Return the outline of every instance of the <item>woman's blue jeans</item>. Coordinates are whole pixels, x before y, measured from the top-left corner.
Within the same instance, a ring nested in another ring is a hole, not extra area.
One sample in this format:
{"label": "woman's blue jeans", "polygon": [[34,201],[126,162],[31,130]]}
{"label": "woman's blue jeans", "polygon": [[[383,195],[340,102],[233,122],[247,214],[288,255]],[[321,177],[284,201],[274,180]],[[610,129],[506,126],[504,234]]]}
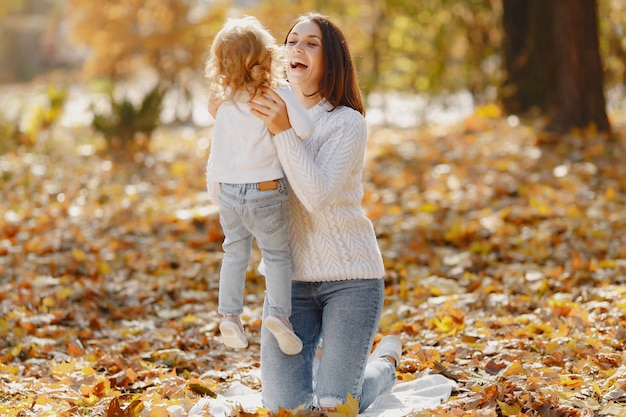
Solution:
{"label": "woman's blue jeans", "polygon": [[[391,388],[395,381],[395,368],[388,360],[380,359],[367,363],[382,311],[384,295],[384,283],[382,279],[360,279],[340,281],[314,283],[294,281],[292,285],[292,309],[291,322],[296,333],[303,341],[303,350],[299,355],[288,356],[281,352],[275,339],[266,330],[262,328],[261,355],[262,397],[264,407],[275,412],[280,408],[293,409],[301,406],[331,408],[345,402],[348,393],[358,400],[361,412],[367,408],[377,396]],[[321,357],[316,361],[316,352],[321,340]],[[264,316],[268,315],[267,304],[264,309]]]}
{"label": "woman's blue jeans", "polygon": [[220,195],[220,221],[225,237],[223,245],[224,253],[220,274],[218,313],[241,315],[243,308],[243,299],[246,271],[249,264],[253,238],[255,238],[264,260],[267,292],[266,300],[273,316],[289,317],[291,313],[291,256],[289,242],[289,223],[288,190],[285,179],[279,179],[277,189],[260,191],[257,184],[221,184]]}

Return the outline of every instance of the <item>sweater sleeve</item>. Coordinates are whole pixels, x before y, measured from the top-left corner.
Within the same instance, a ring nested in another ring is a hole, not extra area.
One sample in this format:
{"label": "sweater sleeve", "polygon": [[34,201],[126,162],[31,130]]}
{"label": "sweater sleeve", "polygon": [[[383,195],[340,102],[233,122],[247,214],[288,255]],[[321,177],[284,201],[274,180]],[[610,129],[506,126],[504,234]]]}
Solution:
{"label": "sweater sleeve", "polygon": [[301,139],[307,139],[312,136],[314,129],[313,121],[307,111],[298,101],[290,86],[287,84],[286,84],[275,90],[281,97],[285,103],[289,119],[290,122],[297,136]]}
{"label": "sweater sleeve", "polygon": [[303,141],[299,140],[293,129],[289,129],[276,135],[274,139],[280,160],[291,187],[307,211],[311,212],[332,202],[344,188],[344,183],[356,175],[360,178],[360,174],[362,169],[367,137],[367,131],[364,118],[358,112],[345,107],[335,109],[323,131],[319,131],[317,125],[314,135],[310,140],[318,139],[320,144],[319,148],[313,149],[308,149]]}

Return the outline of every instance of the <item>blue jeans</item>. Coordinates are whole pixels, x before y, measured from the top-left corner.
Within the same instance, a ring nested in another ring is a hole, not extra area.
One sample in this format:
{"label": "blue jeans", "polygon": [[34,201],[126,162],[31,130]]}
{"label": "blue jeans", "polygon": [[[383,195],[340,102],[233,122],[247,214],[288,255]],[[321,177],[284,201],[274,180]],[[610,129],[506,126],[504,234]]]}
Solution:
{"label": "blue jeans", "polygon": [[[279,407],[293,409],[299,406],[331,408],[345,402],[348,393],[358,400],[361,411],[365,410],[377,396],[391,388],[395,381],[395,368],[388,360],[380,359],[367,363],[382,311],[384,295],[384,283],[382,279],[359,279],[342,281],[313,283],[294,281],[292,285],[292,309],[291,322],[296,333],[303,341],[303,350],[299,355],[288,356],[281,352],[275,339],[266,329],[262,329],[261,356],[262,399],[264,406],[275,413]],[[322,340],[321,357],[316,361],[316,350]],[[264,315],[269,314],[265,305]]]}
{"label": "blue jeans", "polygon": [[266,299],[271,315],[288,318],[291,313],[291,255],[289,243],[289,224],[288,191],[285,179],[280,179],[276,190],[259,191],[258,184],[222,184],[219,195],[220,221],[225,237],[223,245],[224,255],[220,272],[218,313],[223,314],[231,314],[240,315],[243,310],[243,298],[246,272],[250,259],[253,237],[262,253],[266,270],[265,276],[267,293]]}

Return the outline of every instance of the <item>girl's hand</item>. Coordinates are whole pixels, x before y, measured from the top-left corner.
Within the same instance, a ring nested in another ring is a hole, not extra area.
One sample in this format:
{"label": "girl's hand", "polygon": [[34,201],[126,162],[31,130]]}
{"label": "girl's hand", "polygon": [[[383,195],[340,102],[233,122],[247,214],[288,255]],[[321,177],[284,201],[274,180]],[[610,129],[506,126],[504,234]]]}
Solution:
{"label": "girl's hand", "polygon": [[223,101],[219,98],[213,94],[212,93],[209,99],[209,112],[214,119],[216,118],[216,114],[219,107],[222,103]]}
{"label": "girl's hand", "polygon": [[252,99],[249,103],[252,114],[262,120],[266,125],[272,134],[277,134],[291,128],[286,106],[282,98],[274,91],[270,88],[266,87],[262,87],[258,93]]}

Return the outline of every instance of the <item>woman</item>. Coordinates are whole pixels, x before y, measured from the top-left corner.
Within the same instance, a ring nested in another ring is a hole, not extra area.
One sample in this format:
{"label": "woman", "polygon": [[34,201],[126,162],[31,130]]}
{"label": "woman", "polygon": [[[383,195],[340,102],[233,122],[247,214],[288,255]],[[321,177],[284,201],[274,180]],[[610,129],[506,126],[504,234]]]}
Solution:
{"label": "woman", "polygon": [[[273,411],[279,408],[292,409],[302,405],[329,410],[346,401],[349,394],[358,400],[361,411],[368,407],[376,397],[394,384],[396,367],[400,359],[401,347],[399,338],[391,336],[384,337],[374,353],[370,353],[383,306],[384,288],[384,267],[372,225],[360,207],[363,195],[362,176],[367,135],[363,102],[345,37],[337,26],[318,13],[300,16],[286,37],[287,77],[298,99],[314,120],[315,132],[308,140],[299,139],[291,126],[283,100],[270,89],[263,89],[250,105],[252,113],[264,121],[274,136],[274,142],[291,190],[289,202],[291,213],[290,238],[294,271],[292,286],[292,326],[304,344],[300,354],[289,356],[281,352],[274,338],[263,328],[261,347],[262,394],[264,406]],[[321,357],[316,361],[316,351],[322,341]]]}

